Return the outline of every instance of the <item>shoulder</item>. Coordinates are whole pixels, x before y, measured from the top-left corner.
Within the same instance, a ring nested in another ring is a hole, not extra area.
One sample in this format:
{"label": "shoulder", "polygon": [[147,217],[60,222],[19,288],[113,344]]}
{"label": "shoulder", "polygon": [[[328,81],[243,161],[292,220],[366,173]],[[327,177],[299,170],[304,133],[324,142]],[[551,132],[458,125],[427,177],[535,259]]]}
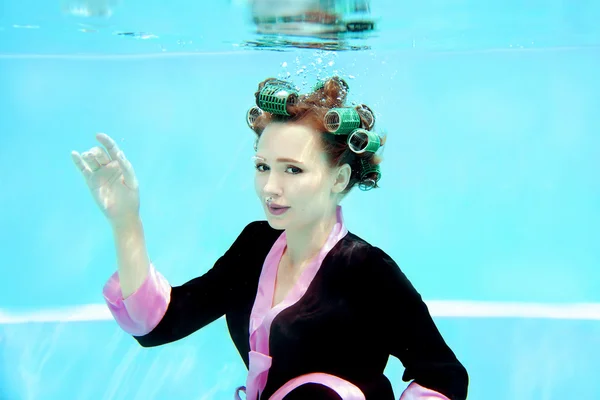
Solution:
{"label": "shoulder", "polygon": [[390,255],[380,248],[371,244],[360,237],[350,232],[349,232],[340,243],[340,248],[339,253],[349,258],[352,264],[358,265],[371,271],[375,270],[380,272],[394,270],[400,270],[397,264]]}
{"label": "shoulder", "polygon": [[415,294],[415,289],[396,261],[387,252],[380,248],[372,245],[363,239],[349,232],[340,247],[341,258],[346,258],[344,263],[349,266],[352,273],[352,277],[359,282],[363,291],[373,293],[394,293]]}

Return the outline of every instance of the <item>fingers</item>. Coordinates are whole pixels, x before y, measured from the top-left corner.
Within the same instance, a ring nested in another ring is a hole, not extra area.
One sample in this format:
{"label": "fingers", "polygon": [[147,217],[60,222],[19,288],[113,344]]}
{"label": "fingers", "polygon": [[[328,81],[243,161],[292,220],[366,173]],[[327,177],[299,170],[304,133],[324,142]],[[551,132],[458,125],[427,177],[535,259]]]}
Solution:
{"label": "fingers", "polygon": [[119,153],[121,151],[116,143],[112,138],[107,135],[103,133],[98,133],[96,136],[97,140],[105,147],[112,160],[119,160]]}
{"label": "fingers", "polygon": [[96,159],[93,153],[89,151],[85,152],[81,155],[81,156],[92,172],[93,172],[97,171],[100,167],[101,166],[99,162]]}
{"label": "fingers", "polygon": [[71,154],[73,161],[82,174],[83,174],[85,178],[88,178],[92,172],[88,166],[84,163],[81,156],[78,152],[72,150]]}
{"label": "fingers", "polygon": [[107,135],[103,133],[100,133],[95,136],[99,142],[104,145],[110,156],[111,160],[117,160],[121,168],[123,174],[124,180],[125,185],[132,189],[137,188],[138,184],[133,168],[131,164],[126,158],[123,152],[112,138]]}
{"label": "fingers", "polygon": [[85,178],[89,178],[91,174],[109,163],[113,160],[117,161],[121,169],[125,185],[134,190],[139,186],[131,163],[126,159],[124,154],[119,148],[115,141],[107,135],[103,133],[96,134],[97,139],[106,149],[96,146],[80,155],[78,152],[74,151],[71,153],[73,161],[79,170],[81,171]]}
{"label": "fingers", "polygon": [[92,150],[96,158],[96,159],[100,165],[105,165],[109,164],[111,160],[110,159],[109,155],[107,154],[105,150],[99,147],[94,147]]}
{"label": "fingers", "polygon": [[108,155],[105,150],[99,147],[94,147],[83,154],[82,153],[82,157],[87,164],[93,172],[97,170],[101,167],[106,165],[110,163],[110,159]]}
{"label": "fingers", "polygon": [[[87,178],[94,172],[101,168],[103,166],[109,164],[111,160],[110,157],[104,149],[98,146],[96,146],[81,154],[73,150],[71,153],[73,161],[82,174]],[[96,135],[101,139],[101,143],[105,144],[108,149],[113,152],[118,152],[120,151],[112,139],[104,134],[100,134]]]}
{"label": "fingers", "polygon": [[103,149],[99,147],[95,147],[85,152],[80,155],[80,154],[76,152],[72,152],[72,156],[73,160],[82,173],[87,177],[92,173],[98,171],[101,167],[110,163],[109,157]]}
{"label": "fingers", "polygon": [[107,152],[111,159],[119,162],[121,168],[125,169],[126,165],[128,162],[124,154],[113,139],[104,133],[100,133],[96,135],[97,140],[105,147]]}

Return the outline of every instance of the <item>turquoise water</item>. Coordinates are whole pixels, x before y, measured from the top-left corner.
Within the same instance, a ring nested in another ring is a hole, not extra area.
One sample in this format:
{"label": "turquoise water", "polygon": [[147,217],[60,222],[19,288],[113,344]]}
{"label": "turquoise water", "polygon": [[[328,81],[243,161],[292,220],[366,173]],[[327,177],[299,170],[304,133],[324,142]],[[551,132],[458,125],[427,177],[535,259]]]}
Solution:
{"label": "turquoise water", "polygon": [[[378,114],[377,126],[388,131],[380,190],[353,193],[342,204],[348,229],[385,250],[394,258],[425,298],[446,340],[466,366],[471,376],[470,400],[600,398],[600,382],[596,379],[600,347],[600,144],[598,111],[600,107],[600,36],[596,26],[600,11],[597,3],[513,2],[487,6],[470,2],[409,2],[401,7],[390,1],[372,2],[381,19],[378,31],[342,42],[362,51],[294,49],[289,38],[279,38],[279,45],[250,33],[243,4],[219,3],[209,13],[180,2],[123,2],[110,19],[94,20],[96,32],[80,32],[82,20],[60,13],[59,2],[42,5],[30,2],[0,4],[0,251],[5,279],[0,280],[0,399],[231,399],[234,389],[245,382],[245,368],[228,336],[223,319],[175,344],[146,350],[119,329],[103,305],[102,285],[117,267],[111,233],[68,154],[95,146],[94,133],[104,131],[117,140],[134,166],[141,185],[142,213],[151,259],[172,284],[179,284],[208,270],[249,221],[265,218],[253,191],[253,135],[244,120],[258,82],[269,76],[288,77],[305,90],[318,78],[337,73],[349,80],[350,99],[366,103]],[[386,371],[398,398],[404,386],[400,361],[391,358]],[[152,33],[156,39],[137,39],[114,34],[126,31]],[[250,43],[271,43],[264,51],[253,50]]]}

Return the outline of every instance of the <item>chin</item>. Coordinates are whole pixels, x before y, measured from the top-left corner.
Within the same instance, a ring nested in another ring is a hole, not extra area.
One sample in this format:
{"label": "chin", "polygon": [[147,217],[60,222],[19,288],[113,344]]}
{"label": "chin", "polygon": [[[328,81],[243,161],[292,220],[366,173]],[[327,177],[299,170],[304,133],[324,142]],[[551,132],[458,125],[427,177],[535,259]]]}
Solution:
{"label": "chin", "polygon": [[274,229],[283,230],[287,228],[289,224],[289,220],[288,222],[286,217],[279,217],[271,214],[267,208],[265,206],[265,215],[266,219],[270,226]]}
{"label": "chin", "polygon": [[274,217],[267,211],[266,216],[267,221],[271,227],[272,228],[278,230],[284,230],[286,229],[288,224],[286,222]]}

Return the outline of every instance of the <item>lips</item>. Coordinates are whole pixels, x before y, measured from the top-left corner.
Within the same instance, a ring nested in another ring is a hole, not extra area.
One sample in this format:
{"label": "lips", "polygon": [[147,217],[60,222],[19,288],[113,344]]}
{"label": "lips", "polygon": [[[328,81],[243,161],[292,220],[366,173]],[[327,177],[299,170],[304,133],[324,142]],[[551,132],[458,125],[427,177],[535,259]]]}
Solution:
{"label": "lips", "polygon": [[287,206],[285,206],[270,202],[266,202],[267,207],[269,207],[275,209],[286,208],[290,208]]}
{"label": "lips", "polygon": [[276,207],[268,206],[268,209],[271,215],[274,215],[278,216],[283,214],[287,212],[287,210],[291,207],[280,207],[282,206]]}

